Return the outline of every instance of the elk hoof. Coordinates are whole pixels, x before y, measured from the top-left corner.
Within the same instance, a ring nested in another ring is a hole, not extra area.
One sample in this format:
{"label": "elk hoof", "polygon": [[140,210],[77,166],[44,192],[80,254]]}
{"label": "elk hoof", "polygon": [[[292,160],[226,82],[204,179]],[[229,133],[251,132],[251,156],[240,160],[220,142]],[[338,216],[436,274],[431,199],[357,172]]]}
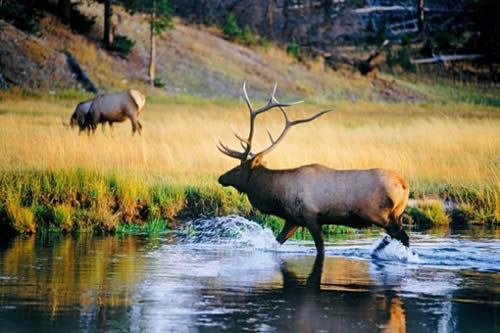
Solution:
{"label": "elk hoof", "polygon": [[402,244],[408,248],[409,248],[409,237],[403,228],[395,234],[390,236],[394,239],[395,239],[399,240]]}
{"label": "elk hoof", "polygon": [[381,241],[378,245],[374,250],[372,253],[372,257],[376,257],[376,254],[380,251],[382,250],[391,242],[392,238],[388,235],[386,235]]}

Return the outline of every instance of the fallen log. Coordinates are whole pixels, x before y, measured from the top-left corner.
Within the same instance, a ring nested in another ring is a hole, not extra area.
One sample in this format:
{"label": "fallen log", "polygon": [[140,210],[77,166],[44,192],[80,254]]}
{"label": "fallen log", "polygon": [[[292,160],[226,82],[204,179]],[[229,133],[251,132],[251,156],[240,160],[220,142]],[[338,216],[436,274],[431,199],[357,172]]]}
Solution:
{"label": "fallen log", "polygon": [[463,55],[436,55],[431,58],[416,59],[412,59],[409,61],[413,64],[418,64],[435,63],[440,62],[444,63],[452,61],[470,60],[479,59],[485,57],[484,55],[480,54],[465,54]]}
{"label": "fallen log", "polygon": [[76,75],[77,80],[81,82],[84,85],[85,89],[93,93],[98,94],[99,90],[93,83],[89,78],[87,75],[80,66],[76,60],[71,54],[70,52],[66,51],[65,53],[68,64],[73,73]]}

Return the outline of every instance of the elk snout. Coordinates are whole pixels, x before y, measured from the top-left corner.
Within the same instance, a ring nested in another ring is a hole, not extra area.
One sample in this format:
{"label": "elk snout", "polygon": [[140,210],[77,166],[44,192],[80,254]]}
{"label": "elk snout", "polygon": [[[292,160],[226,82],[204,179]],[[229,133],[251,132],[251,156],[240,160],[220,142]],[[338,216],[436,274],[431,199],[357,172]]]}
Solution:
{"label": "elk snout", "polygon": [[73,117],[70,119],[70,127],[73,128],[74,128],[74,126],[78,124],[77,119]]}
{"label": "elk snout", "polygon": [[224,176],[220,176],[218,179],[219,184],[221,184],[223,186],[229,186],[225,183],[224,178]]}
{"label": "elk snout", "polygon": [[220,184],[225,187],[228,186],[232,185],[229,183],[227,174],[224,174],[222,175],[218,178],[219,185]]}

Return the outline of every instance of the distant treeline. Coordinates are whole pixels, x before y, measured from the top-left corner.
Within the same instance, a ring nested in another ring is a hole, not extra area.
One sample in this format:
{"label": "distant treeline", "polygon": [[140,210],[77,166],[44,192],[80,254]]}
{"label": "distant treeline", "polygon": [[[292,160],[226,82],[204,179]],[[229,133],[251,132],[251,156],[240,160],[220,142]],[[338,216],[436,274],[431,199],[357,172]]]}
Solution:
{"label": "distant treeline", "polygon": [[[408,0],[398,1],[395,7],[393,1],[369,0],[338,1],[334,0],[214,0],[172,0],[171,5],[176,15],[186,18],[191,22],[223,26],[230,13],[234,16],[241,27],[249,25],[253,31],[272,39],[287,43],[294,41],[304,48],[328,50],[330,47],[341,44],[380,44],[386,39],[402,43],[425,42],[426,52],[430,53],[451,52],[474,53],[478,52],[497,56],[500,52],[500,23],[492,13],[500,12],[500,2],[496,0],[465,0],[459,1],[437,0],[433,1],[423,0]],[[419,25],[418,3],[422,5],[423,10],[421,27]]]}
{"label": "distant treeline", "polygon": [[[149,8],[168,7],[172,14],[179,16],[191,23],[224,26],[231,23],[235,29],[247,29],[246,34],[250,32],[269,40],[275,40],[287,45],[294,43],[302,50],[314,54],[329,52],[336,45],[355,45],[360,46],[379,45],[387,39],[403,45],[421,45],[422,56],[431,56],[437,54],[481,53],[489,56],[489,59],[500,59],[500,22],[494,14],[500,12],[500,2],[496,0],[462,0],[458,1],[440,0],[404,0],[396,2],[380,0],[194,0],[84,0],[88,2],[123,5],[127,8]],[[78,28],[85,26],[75,8],[79,2],[68,0],[0,0],[0,18],[13,20],[26,28],[36,30],[36,8],[47,8],[58,14],[63,21]],[[104,10],[103,15],[108,17],[112,12]]]}

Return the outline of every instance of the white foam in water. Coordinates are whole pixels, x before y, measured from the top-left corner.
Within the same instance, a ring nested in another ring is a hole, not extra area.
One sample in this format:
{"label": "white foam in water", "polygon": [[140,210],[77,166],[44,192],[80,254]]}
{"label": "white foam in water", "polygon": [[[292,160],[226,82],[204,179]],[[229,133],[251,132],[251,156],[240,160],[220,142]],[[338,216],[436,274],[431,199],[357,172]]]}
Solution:
{"label": "white foam in water", "polygon": [[246,219],[237,215],[228,215],[230,216],[219,217],[208,219],[197,219],[192,221],[188,221],[182,233],[185,236],[181,237],[181,243],[208,244],[215,244],[219,246],[239,246],[252,247],[258,249],[274,249],[279,245],[276,241],[271,229],[264,229],[257,223]]}
{"label": "white foam in water", "polygon": [[[403,245],[399,240],[392,239],[387,235],[380,240],[375,243],[372,249],[371,254],[372,257],[378,259],[383,260],[404,262],[413,263],[422,263],[422,261],[417,254],[410,249]],[[388,241],[390,239],[390,242],[386,246],[381,249],[378,249],[381,244]]]}

